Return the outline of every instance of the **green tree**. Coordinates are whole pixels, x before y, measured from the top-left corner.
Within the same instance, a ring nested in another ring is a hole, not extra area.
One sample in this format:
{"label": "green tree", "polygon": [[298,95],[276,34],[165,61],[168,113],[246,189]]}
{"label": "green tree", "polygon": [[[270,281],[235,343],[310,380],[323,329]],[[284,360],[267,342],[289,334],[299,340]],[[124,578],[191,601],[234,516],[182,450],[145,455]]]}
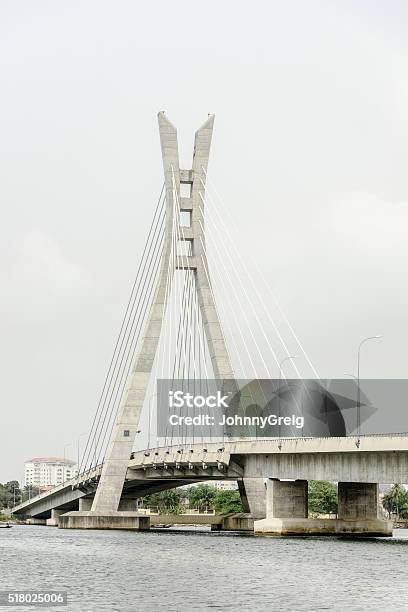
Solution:
{"label": "green tree", "polygon": [[190,487],[187,491],[187,498],[189,502],[189,506],[192,508],[197,508],[201,511],[202,510],[206,510],[213,509],[214,505],[214,501],[216,497],[217,491],[214,486],[206,484],[202,484]]}
{"label": "green tree", "polygon": [[21,502],[21,491],[19,482],[15,480],[7,482],[4,486],[10,494],[10,501],[13,505],[15,501],[16,505]]}
{"label": "green tree", "polygon": [[41,492],[40,488],[33,485],[27,485],[23,488],[22,493],[22,501],[26,501],[37,495],[41,493]]}
{"label": "green tree", "polygon": [[148,495],[143,498],[143,506],[149,508],[158,508],[159,514],[179,514],[183,511],[182,502],[182,492],[177,489],[171,489]]}
{"label": "green tree", "polygon": [[398,484],[394,484],[390,490],[385,494],[382,503],[390,518],[393,514],[398,518],[408,519],[408,492],[405,488]]}
{"label": "green tree", "polygon": [[330,514],[337,513],[337,507],[338,503],[337,498],[337,487],[333,483],[326,481],[309,481],[308,486],[308,509],[310,514]]}
{"label": "green tree", "polygon": [[214,509],[217,514],[238,513],[244,511],[241,501],[239,492],[236,490],[218,490],[216,494],[214,502]]}
{"label": "green tree", "polygon": [[0,509],[9,507],[9,501],[10,495],[8,491],[3,484],[0,484]]}

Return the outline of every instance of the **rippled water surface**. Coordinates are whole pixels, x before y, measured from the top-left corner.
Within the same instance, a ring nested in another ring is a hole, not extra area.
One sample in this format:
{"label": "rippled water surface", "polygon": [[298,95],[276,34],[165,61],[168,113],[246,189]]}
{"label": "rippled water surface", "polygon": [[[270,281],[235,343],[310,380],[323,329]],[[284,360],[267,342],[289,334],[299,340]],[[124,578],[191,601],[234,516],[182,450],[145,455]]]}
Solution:
{"label": "rippled water surface", "polygon": [[[394,538],[366,540],[342,540],[334,538],[267,538],[196,530],[159,530],[149,533],[101,531],[60,530],[56,528],[36,526],[15,526],[10,530],[0,529],[0,589],[59,589],[68,592],[69,606],[43,609],[72,612],[119,611],[133,612],[201,610],[408,610],[408,530],[394,531]],[[3,610],[31,610],[35,608],[8,608]]]}

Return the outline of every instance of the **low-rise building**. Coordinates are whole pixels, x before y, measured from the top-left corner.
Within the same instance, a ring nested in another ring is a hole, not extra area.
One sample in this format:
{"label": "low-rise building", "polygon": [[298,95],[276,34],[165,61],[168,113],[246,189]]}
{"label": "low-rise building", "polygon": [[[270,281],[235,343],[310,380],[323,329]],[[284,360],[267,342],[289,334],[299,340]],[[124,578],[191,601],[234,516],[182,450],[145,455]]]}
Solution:
{"label": "low-rise building", "polygon": [[29,485],[37,487],[43,490],[56,486],[77,475],[76,463],[69,459],[57,457],[34,457],[25,462],[25,486]]}
{"label": "low-rise building", "polygon": [[211,484],[218,490],[237,490],[238,486],[237,481],[219,480],[221,481],[214,481],[209,484]]}

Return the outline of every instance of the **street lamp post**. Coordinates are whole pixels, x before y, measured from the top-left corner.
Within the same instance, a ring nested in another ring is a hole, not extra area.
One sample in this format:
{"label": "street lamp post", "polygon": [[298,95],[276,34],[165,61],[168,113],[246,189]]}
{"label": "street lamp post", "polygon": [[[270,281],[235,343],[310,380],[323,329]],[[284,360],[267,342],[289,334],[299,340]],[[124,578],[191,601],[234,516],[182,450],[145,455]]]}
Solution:
{"label": "street lamp post", "polygon": [[281,409],[280,392],[282,376],[282,367],[283,365],[286,361],[295,359],[298,355],[289,355],[280,361],[279,366],[279,377],[278,398],[278,407],[279,417],[278,426],[279,448],[280,451],[281,447],[281,440],[280,442],[281,434],[281,425],[280,423]]}
{"label": "street lamp post", "polygon": [[[355,380],[357,388],[357,404],[358,402],[358,381],[357,376],[351,373],[348,373],[344,372],[343,375],[346,376],[353,378]],[[358,448],[360,444],[359,440],[358,439],[357,446]]]}
{"label": "street lamp post", "polygon": [[[148,431],[148,443],[146,451],[146,457],[150,450],[151,427],[151,422],[152,402],[153,398],[157,397],[162,394],[162,390],[150,396],[149,400]],[[158,431],[156,431],[156,444],[158,447],[159,443]],[[166,435],[165,442],[167,442],[167,434]],[[169,450],[165,452],[169,455]],[[157,405],[155,409],[158,409]],[[166,427],[166,431],[167,433],[167,428]]]}
{"label": "street lamp post", "polygon": [[151,420],[152,402],[153,398],[157,397],[158,395],[158,393],[154,393],[149,399],[149,405],[148,424],[148,440],[147,449],[148,453],[150,449],[151,426]]}
{"label": "street lamp post", "polygon": [[361,431],[361,408],[360,377],[360,358],[361,348],[364,343],[370,340],[378,339],[382,337],[381,335],[374,335],[376,336],[365,337],[360,343],[358,348],[357,371],[357,431],[358,439],[360,439]]}
{"label": "street lamp post", "polygon": [[64,444],[63,461],[63,482],[65,482],[66,476],[66,466],[65,468],[66,460],[66,449],[73,444],[69,443],[65,445]]}
{"label": "street lamp post", "polygon": [[89,433],[87,432],[83,432],[78,436],[77,443],[77,475],[79,475],[80,457],[80,441],[82,438],[83,437]]}

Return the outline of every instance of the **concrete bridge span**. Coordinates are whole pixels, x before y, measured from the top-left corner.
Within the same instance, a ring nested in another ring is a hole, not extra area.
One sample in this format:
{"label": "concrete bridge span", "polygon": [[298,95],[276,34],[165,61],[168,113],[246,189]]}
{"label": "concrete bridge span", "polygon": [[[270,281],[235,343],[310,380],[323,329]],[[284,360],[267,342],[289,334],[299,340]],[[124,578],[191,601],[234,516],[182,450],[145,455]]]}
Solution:
{"label": "concrete bridge span", "polygon": [[155,449],[147,454],[146,451],[133,454],[128,466],[127,479],[159,478],[165,476],[176,477],[182,474],[189,475],[194,470],[206,479],[209,475],[206,471],[210,465],[219,464],[218,477],[226,477],[225,466],[229,467],[229,476],[252,478],[265,478],[319,480],[359,482],[408,483],[408,435],[379,435],[359,437],[275,439],[242,440],[227,442],[222,445],[214,443],[207,444],[204,450],[202,444],[179,447]]}
{"label": "concrete bridge span", "polygon": [[[307,480],[329,480],[339,483],[339,506],[349,524],[338,523],[335,530],[345,531],[353,526],[349,523],[358,519],[369,520],[371,533],[389,532],[390,527],[378,518],[378,483],[408,483],[408,435],[379,435],[362,437],[237,440],[220,443],[197,444],[133,452],[129,461],[119,509],[120,512],[137,512],[137,499],[144,495],[190,483],[227,479],[237,481],[245,511],[258,523],[270,519],[261,531],[267,532],[273,523],[272,534],[277,531],[285,532],[289,525],[278,523],[282,519],[291,520],[290,529],[303,529],[307,533],[312,533],[307,515]],[[14,515],[60,522],[60,516],[73,511],[92,513],[92,504],[101,472],[100,467],[13,508]],[[322,531],[333,529],[332,524],[319,527]],[[280,485],[276,483],[289,480],[296,484]],[[277,504],[278,497],[290,502]],[[348,511],[352,505],[355,511]]]}

